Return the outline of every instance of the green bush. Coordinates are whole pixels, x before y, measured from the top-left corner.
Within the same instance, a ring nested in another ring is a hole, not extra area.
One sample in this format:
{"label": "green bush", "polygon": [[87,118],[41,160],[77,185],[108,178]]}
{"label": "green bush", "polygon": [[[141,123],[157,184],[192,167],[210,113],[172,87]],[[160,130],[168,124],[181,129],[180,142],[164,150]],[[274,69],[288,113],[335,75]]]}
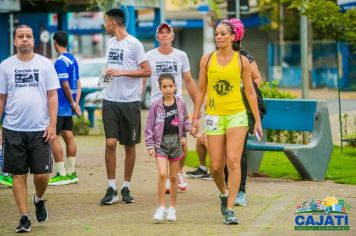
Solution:
{"label": "green bush", "polygon": [[76,135],[88,135],[89,133],[89,124],[90,124],[88,120],[83,116],[77,117],[79,116],[74,116],[73,119],[73,133]]}
{"label": "green bush", "polygon": [[[267,141],[269,142],[282,143],[303,143],[303,132],[290,131],[268,130],[267,131]],[[274,81],[272,82],[267,82],[263,83],[260,87],[260,89],[264,98],[268,98],[289,99],[294,99],[297,97],[287,92],[285,92],[278,90],[278,86],[279,82],[278,81]],[[268,114],[268,109],[267,112]]]}
{"label": "green bush", "polygon": [[342,131],[343,135],[342,139],[346,139],[349,140],[348,143],[348,145],[352,147],[356,147],[356,114],[350,113],[343,113],[341,118],[342,122]]}
{"label": "green bush", "polygon": [[269,98],[288,99],[294,99],[297,97],[287,92],[283,92],[279,90],[278,91],[278,86],[279,82],[278,81],[277,81],[270,82],[264,82],[260,87],[260,89],[264,98]]}

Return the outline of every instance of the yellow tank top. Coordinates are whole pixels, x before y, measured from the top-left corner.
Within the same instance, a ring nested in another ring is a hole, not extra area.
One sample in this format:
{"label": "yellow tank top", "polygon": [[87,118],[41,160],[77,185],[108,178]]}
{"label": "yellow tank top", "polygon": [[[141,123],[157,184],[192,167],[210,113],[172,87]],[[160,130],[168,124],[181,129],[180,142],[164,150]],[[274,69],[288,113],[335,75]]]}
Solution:
{"label": "yellow tank top", "polygon": [[238,57],[238,53],[234,51],[234,56],[228,65],[224,66],[220,66],[217,61],[216,52],[214,52],[211,57],[208,67],[207,76],[207,96],[206,113],[210,115],[227,115],[241,112],[246,110],[242,98],[240,88],[241,74],[241,70],[239,64]]}

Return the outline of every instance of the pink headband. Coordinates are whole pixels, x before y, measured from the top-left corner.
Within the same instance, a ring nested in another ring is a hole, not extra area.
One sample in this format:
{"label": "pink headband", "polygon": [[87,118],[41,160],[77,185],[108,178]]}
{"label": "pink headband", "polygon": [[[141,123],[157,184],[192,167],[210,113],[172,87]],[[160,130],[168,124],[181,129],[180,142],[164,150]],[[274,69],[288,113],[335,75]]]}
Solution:
{"label": "pink headband", "polygon": [[234,41],[237,41],[242,40],[242,39],[244,35],[244,26],[242,22],[238,19],[234,18],[230,19],[225,19],[220,21],[220,23],[226,24],[232,27],[233,31],[234,31],[235,37]]}

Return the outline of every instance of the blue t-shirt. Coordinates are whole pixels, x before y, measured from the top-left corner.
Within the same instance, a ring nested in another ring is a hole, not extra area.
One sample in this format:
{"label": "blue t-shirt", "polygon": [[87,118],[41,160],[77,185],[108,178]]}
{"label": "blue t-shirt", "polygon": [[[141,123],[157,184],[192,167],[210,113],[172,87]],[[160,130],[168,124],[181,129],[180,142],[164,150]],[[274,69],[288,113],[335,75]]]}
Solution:
{"label": "blue t-shirt", "polygon": [[[75,59],[71,54],[67,53],[62,53],[57,59],[55,63],[55,68],[61,85],[63,81],[68,81],[70,87],[71,89],[74,102],[76,98],[77,89],[77,85],[79,78],[79,73],[77,61]],[[71,116],[74,114],[70,105],[70,103],[65,95],[64,91],[61,86],[58,90],[58,116]]]}

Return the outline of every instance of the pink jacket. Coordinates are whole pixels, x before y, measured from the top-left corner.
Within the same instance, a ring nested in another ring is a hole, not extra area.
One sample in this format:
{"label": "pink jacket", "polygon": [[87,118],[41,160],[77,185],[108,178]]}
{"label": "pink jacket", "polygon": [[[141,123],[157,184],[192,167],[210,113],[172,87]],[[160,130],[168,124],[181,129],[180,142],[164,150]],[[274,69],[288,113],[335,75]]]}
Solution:
{"label": "pink jacket", "polygon": [[[160,99],[152,104],[148,115],[146,123],[144,137],[145,135],[145,142],[147,149],[151,149],[155,147],[159,149],[163,135],[165,115],[165,111],[163,103],[163,99]],[[191,128],[191,123],[189,122],[189,118],[186,105],[183,100],[175,96],[177,107],[179,122],[178,128],[179,132],[179,139],[183,138],[183,132],[189,132]]]}

